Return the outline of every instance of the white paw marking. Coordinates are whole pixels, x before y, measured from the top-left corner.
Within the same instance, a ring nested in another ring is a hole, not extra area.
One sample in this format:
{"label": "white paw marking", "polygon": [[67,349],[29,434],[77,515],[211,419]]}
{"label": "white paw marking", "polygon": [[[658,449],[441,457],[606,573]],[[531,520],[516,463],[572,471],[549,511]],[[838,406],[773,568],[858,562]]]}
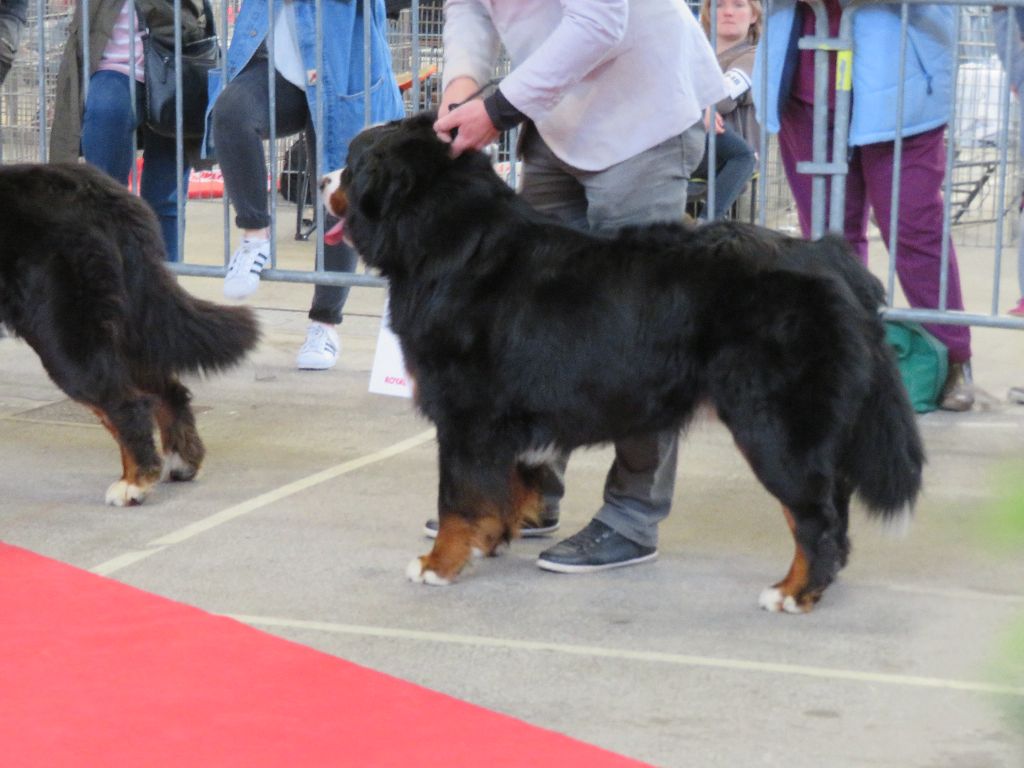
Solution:
{"label": "white paw marking", "polygon": [[773,587],[764,589],[760,594],[759,599],[759,607],[772,612],[780,612],[782,605],[782,597],[781,592],[776,588]]}
{"label": "white paw marking", "polygon": [[439,576],[433,570],[423,570],[421,559],[417,557],[410,562],[406,569],[406,576],[411,582],[435,586],[448,586],[452,582]]}
{"label": "white paw marking", "polygon": [[122,479],[113,483],[108,489],[106,493],[105,500],[107,504],[120,507],[136,505],[142,503],[146,495],[146,490],[138,486],[129,483]]}
{"label": "white paw marking", "polygon": [[787,596],[783,602],[782,607],[785,612],[792,614],[801,614],[805,612],[797,603],[792,596]]}
{"label": "white paw marking", "polygon": [[777,587],[770,587],[762,591],[759,597],[759,605],[766,610],[773,612],[784,612],[792,614],[801,614],[805,612],[792,596],[784,595]]}
{"label": "white paw marking", "polygon": [[451,584],[451,580],[442,578],[433,571],[428,570],[423,573],[423,581],[422,583],[433,586],[447,586]]}

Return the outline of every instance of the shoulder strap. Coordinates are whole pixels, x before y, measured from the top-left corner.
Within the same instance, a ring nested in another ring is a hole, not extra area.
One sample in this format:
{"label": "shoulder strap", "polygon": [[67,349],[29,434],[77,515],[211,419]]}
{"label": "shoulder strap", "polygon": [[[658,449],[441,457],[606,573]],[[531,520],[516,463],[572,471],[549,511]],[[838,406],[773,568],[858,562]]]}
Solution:
{"label": "shoulder strap", "polygon": [[[203,14],[205,18],[204,32],[203,37],[207,38],[216,36],[216,29],[214,11],[210,0],[203,0]],[[143,27],[149,34],[149,26],[144,13],[144,6],[139,0],[135,0],[135,8],[137,16],[141,21]],[[173,0],[166,0],[167,3],[173,5]]]}
{"label": "shoulder strap", "polygon": [[203,0],[204,15],[206,20],[205,33],[205,37],[214,37],[217,35],[215,22],[214,11],[210,0]]}

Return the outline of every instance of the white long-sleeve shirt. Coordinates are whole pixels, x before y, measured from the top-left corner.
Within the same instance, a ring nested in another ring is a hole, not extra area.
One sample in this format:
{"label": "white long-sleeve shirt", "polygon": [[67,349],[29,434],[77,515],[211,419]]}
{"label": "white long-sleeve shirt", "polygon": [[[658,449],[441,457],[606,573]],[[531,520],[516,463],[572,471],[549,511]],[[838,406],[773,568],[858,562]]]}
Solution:
{"label": "white long-sleeve shirt", "polygon": [[677,135],[701,119],[703,109],[726,96],[722,74],[704,32],[683,0],[446,0],[445,9],[443,84],[465,75],[482,84],[491,78],[501,43],[510,55],[513,69],[501,82],[501,91],[510,103],[533,120],[546,143],[560,159],[581,170],[602,170]]}

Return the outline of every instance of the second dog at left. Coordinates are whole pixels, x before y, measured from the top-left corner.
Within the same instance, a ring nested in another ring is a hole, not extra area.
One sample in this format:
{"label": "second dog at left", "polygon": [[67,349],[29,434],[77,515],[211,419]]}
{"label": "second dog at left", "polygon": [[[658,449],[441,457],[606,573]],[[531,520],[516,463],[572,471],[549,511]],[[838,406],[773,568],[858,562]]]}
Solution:
{"label": "second dog at left", "polygon": [[[206,453],[190,406],[191,394],[179,379],[180,374],[221,371],[239,363],[261,337],[255,315],[250,308],[223,306],[190,296],[165,266],[165,252],[157,220],[149,206],[104,173],[84,164],[26,164],[0,167],[0,322],[34,349],[52,380],[72,399],[90,407],[120,446],[123,475],[106,490],[106,503],[120,506],[139,504],[159,480],[194,480]],[[156,450],[154,426],[159,430],[162,451]]]}

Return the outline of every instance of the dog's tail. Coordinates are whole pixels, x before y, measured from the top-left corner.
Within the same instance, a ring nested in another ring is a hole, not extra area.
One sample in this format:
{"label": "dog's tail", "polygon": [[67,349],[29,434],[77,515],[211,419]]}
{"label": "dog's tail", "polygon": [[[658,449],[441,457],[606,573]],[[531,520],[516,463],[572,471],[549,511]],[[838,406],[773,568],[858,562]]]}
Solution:
{"label": "dog's tail", "polygon": [[183,289],[158,258],[149,258],[149,254],[137,262],[140,268],[127,275],[134,332],[145,335],[133,341],[139,356],[151,369],[187,373],[222,371],[237,364],[258,344],[260,334],[257,319],[250,307],[222,305],[194,297]]}
{"label": "dog's tail", "polygon": [[830,270],[844,282],[864,310],[863,321],[871,356],[870,391],[852,428],[842,461],[842,468],[870,512],[888,519],[910,512],[920,490],[925,453],[913,409],[898,370],[894,355],[886,343],[884,326],[878,312],[886,300],[882,283],[859,263],[844,240],[836,236],[822,238],[820,253]]}
{"label": "dog's tail", "polygon": [[170,327],[162,344],[163,363],[174,370],[182,372],[208,372],[224,370],[238,364],[258,343],[260,334],[255,314],[249,307],[221,305],[194,297],[179,289],[175,324]]}
{"label": "dog's tail", "polygon": [[874,367],[870,392],[852,429],[842,462],[845,473],[855,487],[858,495],[870,512],[888,519],[910,513],[921,487],[925,453],[913,410],[891,352],[882,346],[873,351]]}

